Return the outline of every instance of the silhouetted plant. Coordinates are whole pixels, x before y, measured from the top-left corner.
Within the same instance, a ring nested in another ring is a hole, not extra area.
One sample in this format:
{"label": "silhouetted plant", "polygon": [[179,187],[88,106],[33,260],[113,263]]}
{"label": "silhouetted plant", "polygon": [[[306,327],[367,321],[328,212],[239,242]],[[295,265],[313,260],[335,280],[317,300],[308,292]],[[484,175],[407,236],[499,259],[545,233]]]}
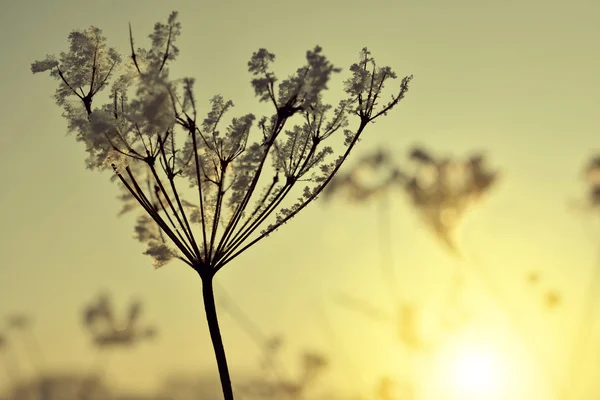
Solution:
{"label": "silhouetted plant", "polygon": [[156,334],[156,328],[152,326],[139,327],[142,308],[142,303],[139,301],[132,302],[129,307],[126,318],[119,324],[116,320],[113,309],[109,299],[106,295],[100,295],[95,303],[88,304],[84,311],[84,325],[90,331],[95,345],[99,347],[106,347],[121,346],[130,347],[143,340],[153,338]]}
{"label": "silhouetted plant", "polygon": [[7,336],[0,333],[0,358],[2,362],[3,366],[5,370],[7,379],[10,385],[14,385],[18,380],[18,368],[16,360],[9,347],[9,341]]}
{"label": "silhouetted plant", "polygon": [[32,328],[32,319],[28,316],[21,313],[9,315],[6,320],[7,324],[7,332],[11,331],[17,333],[22,343],[30,362],[38,374],[42,374],[45,362],[43,352],[38,339]]}
{"label": "silhouetted plant", "polygon": [[277,337],[264,347],[264,352],[258,375],[249,379],[240,386],[240,392],[244,398],[251,400],[277,400],[282,399],[294,400],[307,398],[316,384],[318,379],[322,374],[328,365],[326,358],[320,354],[315,352],[309,351],[304,352],[301,358],[300,373],[293,379],[289,377],[284,378],[279,375],[269,379],[269,369],[282,347],[282,340]]}
{"label": "silhouetted plant", "polygon": [[87,400],[104,400],[112,398],[110,389],[101,381],[96,379],[91,382],[88,377],[70,373],[59,374],[55,373],[41,375],[30,380],[21,382],[13,386],[10,395],[10,399],[29,400],[80,400],[80,388],[84,383],[88,386]]}
{"label": "silhouetted plant", "polygon": [[[151,339],[156,336],[156,327],[151,325],[139,326],[142,309],[142,303],[139,301],[133,301],[129,306],[126,317],[119,322],[116,317],[112,304],[106,294],[102,294],[93,302],[87,305],[83,312],[83,319],[84,325],[88,330],[92,337],[93,342],[99,351],[115,348],[130,348],[142,341]],[[106,363],[93,366],[90,372],[88,381],[84,381],[80,391],[82,399],[88,399],[89,387],[95,380],[102,377],[106,368]],[[98,364],[100,361],[100,354],[98,354]]]}
{"label": "silhouetted plant", "polygon": [[586,182],[588,186],[587,195],[587,206],[591,209],[596,209],[600,207],[600,156],[596,156],[591,158],[584,170],[584,174]]}
{"label": "silhouetted plant", "polygon": [[171,374],[164,381],[159,391],[159,395],[169,400],[194,400],[198,399],[207,400],[217,400],[222,398],[222,391],[218,377],[211,375],[201,375]]}
{"label": "silhouetted plant", "polygon": [[[351,201],[364,202],[371,200],[380,199],[380,234],[379,241],[384,279],[390,287],[392,300],[398,310],[399,339],[406,345],[413,350],[429,348],[418,335],[417,316],[421,312],[415,305],[399,299],[394,280],[394,266],[391,240],[389,208],[387,204],[387,192],[399,187],[406,193],[417,211],[452,253],[458,255],[458,249],[452,237],[460,216],[466,212],[468,206],[478,200],[489,189],[499,173],[486,169],[482,155],[471,156],[467,161],[452,161],[448,159],[437,159],[421,148],[416,148],[411,151],[409,159],[416,164],[416,170],[412,174],[395,163],[392,156],[386,151],[378,150],[361,158],[350,171],[337,175],[325,191],[328,198],[343,191]],[[363,312],[370,310],[367,314],[381,321],[391,322],[390,316],[383,317],[381,311],[354,296],[344,295],[344,305]],[[452,298],[453,304],[458,300]],[[459,286],[452,288],[458,290]]]}
{"label": "silhouetted plant", "polygon": [[[330,195],[339,190],[346,190],[349,198],[355,201],[365,201],[395,186],[401,187],[426,224],[453,254],[460,255],[453,237],[460,219],[470,207],[482,198],[496,182],[499,175],[498,171],[490,170],[486,165],[484,155],[476,154],[463,161],[435,157],[422,148],[416,147],[410,152],[409,159],[416,167],[414,173],[408,173],[406,169],[392,163],[392,157],[386,152],[380,150],[362,158],[350,172],[338,175],[326,192]],[[371,171],[370,180],[377,179],[377,184],[366,182],[359,177]]]}
{"label": "silhouetted plant", "polygon": [[[234,106],[219,95],[211,98],[211,110],[204,120],[198,120],[198,103],[193,93],[194,79],[170,80],[167,67],[178,55],[179,49],[174,45],[182,27],[173,11],[166,24],[157,23],[151,36],[151,49],[135,49],[130,28],[131,60],[110,88],[110,103],[93,109],[93,102],[99,92],[108,86],[122,59],[116,50],[108,47],[100,29],[93,27],[69,34],[70,50],[59,57],[49,56],[32,64],[32,73],[47,71],[60,82],[55,95],[56,103],[63,108],[69,131],[86,144],[89,168],[99,170],[111,169],[126,191],[122,198],[127,212],[137,202],[145,211],[136,224],[136,238],[149,245],[145,253],[150,255],[158,268],[174,258],[182,260],[198,273],[202,281],[204,304],[225,398],[231,400],[233,394],[214,301],[213,278],[222,267],[292,218],[319,195],[346,159],[368,124],[391,110],[405,96],[412,76],[403,77],[398,93],[377,110],[385,83],[398,76],[388,67],[378,67],[367,48],[362,49],[359,61],[350,67],[352,77],[345,81],[345,92],[349,97],[339,102],[328,122],[325,116],[333,107],[322,102],[322,95],[332,74],[342,71],[327,60],[318,46],[306,53],[307,64],[276,86],[277,80],[270,67],[276,56],[262,47],[252,55],[247,68],[254,77],[252,85],[259,100],[273,104],[275,113],[259,119],[260,140],[249,143],[249,134],[256,118],[252,113],[233,119],[223,133],[217,129],[223,115]],[[334,149],[323,144],[339,130],[343,131],[344,151],[333,161]],[[197,193],[198,206],[183,199],[181,179],[187,180]],[[281,203],[301,181],[306,184],[295,203],[288,207]],[[266,162],[270,156],[274,171],[261,190],[257,192]],[[356,130],[344,129],[348,124],[348,113],[358,117]],[[284,132],[284,127],[292,117],[301,117],[303,122]],[[149,185],[146,191],[140,185],[145,170]],[[137,84],[136,98],[130,100],[130,93]],[[199,240],[191,227],[199,224]],[[183,128],[182,134],[176,135],[176,127]]]}

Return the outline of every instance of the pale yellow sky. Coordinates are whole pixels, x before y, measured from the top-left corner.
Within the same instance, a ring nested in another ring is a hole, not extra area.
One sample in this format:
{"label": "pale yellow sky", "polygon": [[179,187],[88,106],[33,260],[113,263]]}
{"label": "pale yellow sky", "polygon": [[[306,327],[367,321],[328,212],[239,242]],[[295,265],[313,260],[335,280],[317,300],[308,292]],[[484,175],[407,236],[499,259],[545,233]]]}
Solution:
{"label": "pale yellow sky", "polygon": [[[114,358],[108,377],[126,387],[150,386],[168,369],[215,368],[203,311],[199,279],[185,264],[174,262],[155,272],[139,243],[132,239],[133,217],[116,218],[120,205],[108,176],[84,169],[84,148],[65,135],[66,125],[52,99],[56,81],[30,73],[30,62],[67,49],[68,32],[95,24],[122,53],[128,53],[128,22],[132,23],[137,44],[143,45],[155,22],[165,20],[171,10],[179,10],[183,31],[179,40],[180,56],[171,70],[173,75],[196,77],[197,98],[205,104],[217,92],[234,101],[236,113],[260,112],[245,65],[253,51],[263,46],[277,55],[275,70],[283,78],[301,65],[306,51],[319,44],[334,65],[347,69],[366,45],[381,65],[390,65],[400,76],[415,74],[409,94],[401,105],[369,127],[354,155],[384,144],[401,156],[416,142],[438,153],[462,156],[471,150],[486,149],[492,163],[503,171],[503,181],[467,220],[461,237],[466,252],[479,260],[517,305],[533,298],[521,283],[524,273],[534,267],[568,299],[558,317],[542,315],[538,306],[531,333],[539,338],[555,331],[558,343],[542,341],[546,351],[563,346],[574,320],[594,259],[598,224],[567,209],[569,201],[584,195],[579,173],[587,158],[598,149],[600,69],[600,3],[592,0],[422,1],[168,1],[26,1],[4,1],[0,7],[0,37],[3,59],[0,65],[0,87],[4,126],[0,139],[0,179],[3,183],[0,240],[0,317],[19,310],[33,314],[48,365],[59,368],[89,364],[93,354],[80,326],[80,308],[103,289],[112,291],[116,302],[126,303],[132,295],[146,300],[148,320],[159,323],[160,340]],[[341,290],[382,303],[386,300],[376,262],[376,206],[356,207],[337,202],[327,207],[320,200],[276,233],[239,258],[220,273],[219,280],[266,333],[283,333],[294,350],[311,345],[321,349],[329,345],[315,312],[319,299]],[[424,299],[447,285],[453,262],[424,228],[400,193],[395,193],[393,213],[396,268],[403,297]],[[326,300],[326,309],[343,347],[362,368],[368,382],[379,373],[392,341],[361,319]],[[222,327],[230,361],[235,369],[253,365],[257,355],[252,343],[229,317],[223,316]],[[329,96],[334,101],[340,98],[344,73],[333,77]],[[564,357],[562,349],[549,354],[556,364]],[[536,388],[541,399],[551,398],[543,388]],[[365,342],[380,334],[374,345]],[[287,257],[293,251],[303,257]]]}

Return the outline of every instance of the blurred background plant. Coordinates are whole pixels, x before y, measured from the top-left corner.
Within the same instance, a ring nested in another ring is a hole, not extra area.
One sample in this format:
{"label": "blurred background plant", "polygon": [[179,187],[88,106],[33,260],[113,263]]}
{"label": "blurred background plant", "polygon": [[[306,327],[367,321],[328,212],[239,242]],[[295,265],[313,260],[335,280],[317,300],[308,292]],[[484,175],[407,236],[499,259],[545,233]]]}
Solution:
{"label": "blurred background plant", "polygon": [[259,368],[254,372],[253,376],[240,386],[239,391],[243,398],[254,400],[281,399],[296,400],[319,397],[314,391],[316,385],[317,389],[328,364],[326,358],[320,353],[308,351],[301,355],[300,360],[300,368],[295,378],[283,378],[280,374],[273,376],[269,367],[275,362],[283,342],[280,338],[274,338],[264,345],[262,360],[259,364]]}
{"label": "blurred background plant", "polygon": [[[395,317],[369,302],[354,295],[343,294],[336,297],[338,303],[375,321],[390,324],[398,333],[399,343],[418,355],[426,355],[439,348],[440,343],[426,343],[427,332],[423,331],[422,317],[426,310],[413,302],[401,298],[395,277],[391,228],[392,220],[389,207],[388,192],[399,187],[407,197],[414,210],[451,256],[457,260],[454,278],[448,288],[444,309],[435,311],[443,329],[437,340],[446,341],[454,330],[461,329],[468,320],[476,317],[463,300],[467,275],[474,275],[489,294],[493,296],[498,306],[504,310],[516,331],[534,354],[542,370],[546,371],[549,383],[555,386],[557,393],[564,393],[564,387],[559,383],[547,363],[547,359],[536,346],[536,339],[528,337],[524,318],[528,317],[511,308],[506,296],[511,296],[512,289],[500,288],[490,276],[481,262],[477,262],[458,246],[455,234],[465,214],[486,197],[497,184],[500,173],[488,167],[483,153],[474,153],[465,160],[457,160],[446,157],[436,157],[423,147],[414,147],[408,158],[413,167],[400,167],[389,152],[380,149],[367,154],[357,161],[353,168],[335,177],[325,194],[327,198],[345,196],[348,201],[356,203],[378,202],[378,248],[382,277],[389,291],[392,308],[397,310]],[[531,288],[542,292],[540,304],[550,310],[555,310],[561,303],[561,295],[554,287],[543,288],[539,271],[531,271],[525,276]]]}
{"label": "blurred background plant", "polygon": [[[408,157],[415,165],[412,174],[394,164],[390,155],[383,150],[375,151],[361,158],[352,169],[336,177],[325,193],[328,198],[346,196],[347,200],[357,203],[378,201],[379,254],[383,279],[390,291],[392,302],[399,311],[395,319],[381,308],[355,295],[341,294],[336,299],[338,303],[375,321],[391,324],[398,330],[398,338],[403,346],[422,353],[426,348],[418,324],[419,307],[400,300],[395,287],[393,253],[390,225],[391,218],[387,201],[388,190],[399,186],[405,193],[418,214],[448,252],[478,275],[479,281],[496,300],[497,305],[504,309],[530,350],[534,352],[540,366],[546,371],[549,384],[553,385],[558,399],[575,399],[583,374],[583,369],[593,355],[590,341],[596,325],[598,296],[594,289],[600,284],[600,265],[596,267],[586,287],[579,322],[575,329],[575,335],[571,343],[567,343],[567,347],[571,348],[568,365],[564,369],[566,377],[562,380],[553,373],[555,366],[548,365],[547,357],[536,346],[536,339],[525,335],[524,321],[528,316],[508,307],[507,297],[514,289],[499,288],[487,274],[483,265],[466,256],[465,250],[458,246],[454,234],[462,216],[497,184],[499,172],[487,168],[483,154],[476,154],[461,162],[435,157],[422,148],[414,148]],[[559,289],[545,282],[543,272],[534,269],[523,272],[523,278],[539,307],[557,313],[564,299]],[[591,159],[585,169],[585,177],[588,188],[587,201],[578,204],[580,210],[596,212],[600,205],[600,156]],[[469,271],[457,271],[456,281],[461,283],[451,287],[452,299],[447,305],[453,308],[459,307],[460,292],[467,290],[460,274]],[[475,317],[470,311],[459,310],[465,323],[465,317]]]}
{"label": "blurred background plant", "polygon": [[88,378],[81,387],[81,393],[82,399],[88,399],[87,394],[93,392],[91,388],[104,374],[108,367],[110,354],[106,354],[107,350],[132,348],[142,341],[154,339],[158,333],[154,325],[141,325],[140,320],[143,308],[142,302],[138,300],[132,301],[127,310],[125,318],[118,320],[108,294],[100,294],[97,299],[86,306],[83,311],[83,318],[84,326],[91,336],[93,343],[97,349],[96,358],[89,373]]}
{"label": "blurred background plant", "polygon": [[[22,313],[10,315],[6,320],[5,330],[14,339],[9,342],[9,335],[0,335],[0,354],[7,374],[9,384],[7,398],[13,400],[91,400],[120,399],[107,385],[103,377],[108,365],[108,357],[103,357],[106,349],[118,348],[123,349],[130,348],[142,341],[156,337],[156,328],[152,325],[141,325],[140,318],[142,310],[142,302],[138,300],[131,303],[123,320],[117,321],[113,307],[107,294],[102,294],[83,309],[83,325],[91,336],[94,346],[98,349],[96,360],[87,374],[77,371],[58,372],[54,369],[46,366],[43,351],[32,328],[32,317]],[[23,352],[34,367],[33,377],[25,377],[19,370],[21,355]],[[15,344],[17,337],[21,339],[23,351],[18,353]]]}

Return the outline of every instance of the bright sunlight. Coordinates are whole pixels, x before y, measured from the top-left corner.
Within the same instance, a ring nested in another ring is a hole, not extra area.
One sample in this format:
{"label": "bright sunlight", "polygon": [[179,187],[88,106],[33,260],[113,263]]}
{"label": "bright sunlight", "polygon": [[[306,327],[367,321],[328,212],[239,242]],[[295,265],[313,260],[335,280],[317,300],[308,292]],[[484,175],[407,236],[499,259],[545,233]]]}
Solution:
{"label": "bright sunlight", "polygon": [[443,361],[448,379],[451,392],[455,392],[463,397],[482,399],[490,396],[489,394],[500,392],[506,384],[506,374],[508,367],[502,359],[497,351],[488,348],[469,345],[464,348],[455,348],[446,355],[447,359]]}
{"label": "bright sunlight", "polygon": [[510,400],[521,399],[527,393],[537,392],[528,376],[523,356],[516,345],[500,338],[485,334],[480,331],[476,333],[463,331],[448,339],[433,355],[427,387],[428,395],[424,398],[439,400]]}

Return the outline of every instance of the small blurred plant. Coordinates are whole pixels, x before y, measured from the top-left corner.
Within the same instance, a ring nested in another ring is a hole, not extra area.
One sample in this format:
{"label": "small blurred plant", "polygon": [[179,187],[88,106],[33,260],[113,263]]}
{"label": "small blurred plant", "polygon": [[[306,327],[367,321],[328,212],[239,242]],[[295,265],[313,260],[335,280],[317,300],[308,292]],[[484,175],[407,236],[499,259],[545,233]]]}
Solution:
{"label": "small blurred plant", "polygon": [[[5,334],[0,334],[0,359],[4,362],[9,380],[10,400],[104,400],[110,398],[108,390],[102,379],[102,375],[92,371],[86,375],[76,373],[56,374],[47,369],[41,364],[44,360],[42,350],[32,329],[32,318],[22,312],[5,317],[6,325]],[[118,324],[115,318],[115,314],[107,295],[102,295],[83,310],[84,318],[84,324],[91,334],[95,346],[100,349],[116,347],[130,347],[141,341],[153,338],[156,334],[156,327],[147,325],[140,327],[140,319],[142,308],[142,303],[138,301],[131,302],[125,318]],[[23,341],[24,347],[36,369],[33,378],[24,379],[19,372],[16,355],[11,347],[13,334],[17,336]]]}
{"label": "small blurred plant", "polygon": [[9,385],[15,385],[19,378],[18,375],[18,367],[16,359],[15,360],[14,355],[9,347],[9,341],[7,335],[0,333],[0,358],[4,367]]}
{"label": "small blurred plant", "polygon": [[385,151],[379,150],[360,159],[353,169],[336,177],[326,191],[326,195],[330,197],[336,192],[345,190],[350,200],[364,202],[394,187],[401,187],[426,224],[453,254],[459,257],[460,253],[453,237],[461,218],[471,206],[481,200],[498,180],[499,172],[488,168],[483,154],[475,154],[462,161],[445,158],[437,158],[422,148],[416,147],[409,153],[409,159],[414,165],[414,173],[409,173],[404,169],[392,163],[392,157]]}
{"label": "small blurred plant", "polygon": [[[364,202],[378,198],[383,199],[380,205],[381,216],[379,220],[381,234],[379,240],[384,278],[392,293],[392,298],[398,310],[399,339],[409,348],[415,350],[430,349],[430,345],[426,345],[420,336],[417,322],[420,311],[416,306],[399,300],[394,281],[394,273],[393,250],[391,246],[391,227],[386,195],[389,190],[399,187],[408,195],[410,201],[429,227],[453,255],[461,257],[453,236],[460,219],[470,207],[482,198],[496,182],[499,172],[487,169],[483,154],[476,154],[463,161],[455,161],[445,158],[437,158],[422,148],[415,148],[410,152],[409,159],[414,166],[414,172],[410,173],[394,163],[393,158],[389,153],[381,149],[362,157],[350,171],[337,175],[325,191],[325,195],[330,198],[340,192],[345,192],[349,201]],[[381,311],[371,312],[375,309],[362,300],[345,295],[344,305],[364,313],[367,306],[370,316],[382,321]],[[457,278],[453,290],[460,290],[462,280]],[[449,300],[458,308],[458,297],[451,295]],[[446,325],[450,328],[454,323],[448,319]],[[457,314],[464,317],[464,311]],[[382,229],[385,223],[387,229]]]}
{"label": "small blurred plant", "polygon": [[588,184],[586,203],[589,209],[593,210],[597,210],[600,206],[600,156],[596,156],[591,158],[584,169],[584,175],[587,186]]}
{"label": "small blurred plant", "polygon": [[119,346],[126,347],[130,347],[144,340],[156,337],[156,330],[155,326],[146,326],[140,327],[140,318],[142,310],[142,303],[139,301],[133,301],[129,306],[126,317],[119,323],[116,319],[112,305],[107,295],[100,295],[95,302],[90,303],[84,310],[84,325],[88,330],[92,336],[94,343],[97,347],[114,347]]}
{"label": "small blurred plant", "polygon": [[98,379],[89,380],[91,378],[75,373],[47,373],[28,380],[21,382],[13,386],[11,390],[10,398],[16,400],[80,400],[81,396],[80,389],[83,384],[87,386],[86,400],[102,400],[113,399],[114,394],[102,380]]}
{"label": "small blurred plant", "polygon": [[282,400],[286,399],[290,400],[307,399],[313,392],[314,387],[328,365],[328,362],[324,356],[319,353],[307,351],[302,354],[300,362],[300,371],[295,379],[285,378],[278,376],[270,378],[269,368],[274,363],[282,347],[283,341],[279,338],[273,338],[264,348],[261,362],[257,377],[249,379],[240,385],[239,390],[243,397],[252,400]]}
{"label": "small blurred plant", "polygon": [[[91,335],[94,344],[99,351],[117,348],[130,348],[145,340],[150,340],[156,337],[157,331],[155,326],[151,325],[140,326],[140,319],[143,307],[141,301],[133,301],[129,306],[125,317],[119,322],[115,315],[114,308],[107,294],[101,294],[83,309],[83,322],[85,327]],[[102,359],[98,352],[96,361],[88,374],[88,379],[84,381],[80,389],[81,399],[88,399],[88,394],[95,381],[103,376],[107,368],[108,358]]]}
{"label": "small blurred plant", "polygon": [[42,374],[45,366],[45,358],[39,341],[32,328],[33,322],[29,316],[23,313],[17,313],[8,316],[6,319],[7,333],[13,332],[13,334],[17,334],[23,346],[31,365],[33,366],[38,374]]}

